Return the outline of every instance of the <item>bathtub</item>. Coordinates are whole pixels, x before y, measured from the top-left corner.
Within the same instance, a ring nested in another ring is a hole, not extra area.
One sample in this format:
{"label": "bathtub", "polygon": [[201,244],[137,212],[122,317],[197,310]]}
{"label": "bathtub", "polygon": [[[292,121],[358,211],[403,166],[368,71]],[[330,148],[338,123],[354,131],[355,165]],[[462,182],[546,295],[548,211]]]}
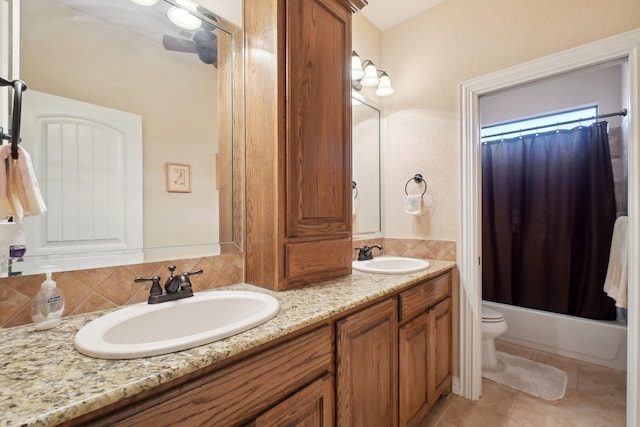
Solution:
{"label": "bathtub", "polygon": [[627,326],[615,321],[598,321],[536,310],[482,300],[483,305],[502,313],[507,323],[508,331],[497,339],[515,344],[584,361],[595,364],[620,370],[626,371],[627,351]]}

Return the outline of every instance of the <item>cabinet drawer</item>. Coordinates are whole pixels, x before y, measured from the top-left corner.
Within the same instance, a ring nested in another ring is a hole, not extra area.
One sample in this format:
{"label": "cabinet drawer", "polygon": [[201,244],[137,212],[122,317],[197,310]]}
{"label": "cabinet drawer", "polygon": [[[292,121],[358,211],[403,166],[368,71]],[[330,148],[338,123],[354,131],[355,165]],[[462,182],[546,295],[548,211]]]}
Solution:
{"label": "cabinet drawer", "polygon": [[451,294],[451,273],[449,272],[433,279],[427,281],[403,292],[399,296],[399,321],[401,322],[409,320],[448,296]]}
{"label": "cabinet drawer", "polygon": [[351,273],[351,259],[353,250],[352,238],[348,238],[298,242],[286,244],[286,275],[291,287],[298,287],[302,284],[315,282],[342,275],[347,275]]}

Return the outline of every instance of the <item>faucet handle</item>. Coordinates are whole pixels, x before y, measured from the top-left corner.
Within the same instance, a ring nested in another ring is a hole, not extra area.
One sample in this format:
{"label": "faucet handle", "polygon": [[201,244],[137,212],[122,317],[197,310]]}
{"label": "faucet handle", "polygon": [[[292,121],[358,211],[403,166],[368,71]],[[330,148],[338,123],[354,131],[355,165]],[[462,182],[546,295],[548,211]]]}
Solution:
{"label": "faucet handle", "polygon": [[189,276],[193,275],[202,274],[204,270],[200,269],[190,272],[184,272],[178,276],[180,284],[180,289],[185,290],[183,289],[191,288],[192,285],[190,281]]}
{"label": "faucet handle", "polygon": [[152,285],[150,291],[150,296],[153,296],[162,295],[162,288],[160,284],[160,277],[158,276],[153,276],[150,278],[137,277],[133,280],[137,283],[145,282],[148,281],[152,281]]}
{"label": "faucet handle", "polygon": [[199,269],[191,272],[183,272],[183,274],[186,278],[187,277],[191,275],[196,275],[204,273],[202,269]]}

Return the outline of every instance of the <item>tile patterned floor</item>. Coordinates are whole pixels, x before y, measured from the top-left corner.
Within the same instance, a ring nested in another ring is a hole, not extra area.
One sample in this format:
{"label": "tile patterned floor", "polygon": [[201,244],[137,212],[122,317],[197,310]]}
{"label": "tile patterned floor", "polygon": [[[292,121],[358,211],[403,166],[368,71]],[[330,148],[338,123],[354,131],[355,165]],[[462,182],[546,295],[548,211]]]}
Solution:
{"label": "tile patterned floor", "polygon": [[477,401],[471,401],[452,394],[436,403],[429,414],[418,427],[619,427],[624,427],[626,414],[626,372],[619,371],[499,341],[495,344],[498,350],[554,366],[565,371],[568,377],[567,390],[563,399],[552,402],[537,398],[483,378],[483,391],[481,399]]}

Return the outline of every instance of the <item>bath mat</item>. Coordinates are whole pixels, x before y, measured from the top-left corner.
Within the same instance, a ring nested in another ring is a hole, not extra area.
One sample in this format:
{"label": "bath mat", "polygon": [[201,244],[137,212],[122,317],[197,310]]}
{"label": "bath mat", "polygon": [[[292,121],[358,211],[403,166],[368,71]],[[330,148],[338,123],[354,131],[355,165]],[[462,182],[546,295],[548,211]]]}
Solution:
{"label": "bath mat", "polygon": [[552,401],[562,399],[566,390],[567,380],[567,376],[565,372],[554,367],[534,361],[498,351],[496,355],[500,362],[500,368],[494,371],[490,370],[483,370],[483,376],[494,381],[543,399]]}

